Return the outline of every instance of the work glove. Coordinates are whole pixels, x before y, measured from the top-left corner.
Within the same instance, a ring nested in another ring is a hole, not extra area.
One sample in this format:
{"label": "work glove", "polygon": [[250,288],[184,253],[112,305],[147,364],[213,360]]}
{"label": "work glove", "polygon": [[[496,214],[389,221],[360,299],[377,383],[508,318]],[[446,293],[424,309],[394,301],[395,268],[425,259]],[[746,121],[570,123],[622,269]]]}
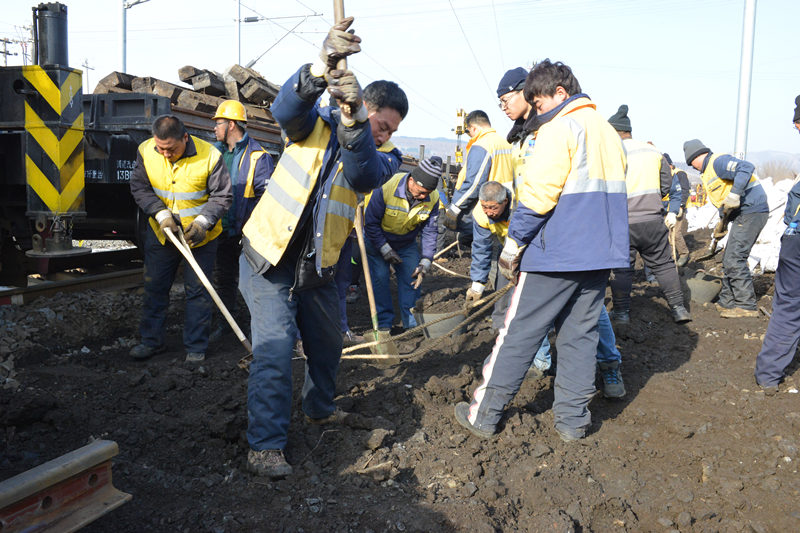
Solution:
{"label": "work glove", "polygon": [[185,239],[188,245],[191,246],[198,244],[204,240],[207,234],[207,230],[202,224],[195,220],[188,226],[184,234]]}
{"label": "work glove", "polygon": [[403,262],[402,258],[398,255],[394,249],[392,249],[390,245],[387,243],[381,247],[380,251],[383,258],[387,263],[392,264],[399,264]]}
{"label": "work glove", "polygon": [[730,210],[736,209],[740,207],[740,195],[735,193],[730,192],[724,200],[722,204],[723,209]]}
{"label": "work glove", "polygon": [[473,306],[477,302],[481,299],[485,286],[484,284],[477,282],[473,282],[470,288],[467,290],[465,300],[465,307],[469,308]]}
{"label": "work glove", "polygon": [[677,214],[673,213],[674,212],[669,212],[666,216],[664,222],[667,228],[672,229],[675,225],[677,221]]}
{"label": "work glove", "polygon": [[416,278],[416,281],[412,283],[412,287],[415,289],[419,288],[423,280],[424,276],[428,274],[430,270],[431,263],[430,259],[422,258],[417,266],[411,275],[412,278]]}
{"label": "work glove", "polygon": [[520,246],[510,237],[507,240],[498,260],[498,268],[501,274],[516,285],[519,273],[520,262],[526,245]]}
{"label": "work glove", "polygon": [[177,236],[180,231],[180,227],[179,223],[171,212],[167,209],[163,209],[156,214],[155,217],[162,231],[169,229]]}
{"label": "work glove", "polygon": [[354,34],[354,30],[348,30],[354,19],[353,17],[348,17],[331,27],[322,45],[319,56],[321,61],[326,65],[328,70],[336,69],[338,61],[361,51],[360,44],[361,38]]}
{"label": "work glove", "polygon": [[[363,105],[363,92],[353,72],[349,70],[333,70],[324,76],[328,84],[328,90],[332,97],[336,99],[345,121],[349,120],[352,121],[351,117],[361,110]],[[367,118],[365,111],[364,115],[362,122]]]}
{"label": "work glove", "polygon": [[458,214],[454,213],[449,207],[445,212],[445,216],[443,220],[443,225],[448,229],[454,231],[458,231]]}

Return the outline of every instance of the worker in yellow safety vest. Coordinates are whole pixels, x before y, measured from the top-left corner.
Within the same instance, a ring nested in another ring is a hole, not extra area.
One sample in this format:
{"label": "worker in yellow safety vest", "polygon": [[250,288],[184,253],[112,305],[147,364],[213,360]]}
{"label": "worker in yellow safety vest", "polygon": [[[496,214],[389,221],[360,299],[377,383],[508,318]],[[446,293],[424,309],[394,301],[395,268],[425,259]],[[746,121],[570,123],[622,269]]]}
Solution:
{"label": "worker in yellow safety vest", "polygon": [[[184,256],[167,239],[164,231],[168,229],[176,234],[182,232],[204,274],[211,276],[216,255],[217,239],[222,230],[221,217],[231,202],[231,189],[229,173],[218,150],[208,142],[188,134],[181,120],[171,114],[157,117],[152,127],[153,137],[139,145],[137,160],[130,182],[131,192],[138,206],[149,218],[149,228],[144,229],[144,304],[140,328],[141,342],[131,350],[130,356],[141,361],[165,350],[165,328],[170,289]],[[183,341],[187,352],[186,361],[194,363],[203,361],[209,340],[213,301],[192,268],[184,268],[185,306]]]}
{"label": "worker in yellow safety vest", "polygon": [[[283,85],[269,109],[289,140],[263,195],[243,229],[239,286],[250,311],[253,355],[248,384],[248,470],[276,480],[293,472],[284,455],[292,407],[292,352],[299,332],[306,358],[305,382],[302,391],[302,409],[308,424],[340,423],[346,415],[334,403],[336,379],[343,342],[334,269],[344,244],[354,226],[356,209],[364,194],[380,186],[388,177],[381,172],[384,160],[378,151],[372,128],[382,123],[390,132],[397,129],[402,113],[390,108],[371,110],[365,106],[361,86],[352,71],[336,69],[338,61],[359,51],[361,38],[347,30],[353,22],[352,16],[334,25],[328,32],[316,62],[302,65]],[[327,89],[336,105],[323,105],[320,98]]]}

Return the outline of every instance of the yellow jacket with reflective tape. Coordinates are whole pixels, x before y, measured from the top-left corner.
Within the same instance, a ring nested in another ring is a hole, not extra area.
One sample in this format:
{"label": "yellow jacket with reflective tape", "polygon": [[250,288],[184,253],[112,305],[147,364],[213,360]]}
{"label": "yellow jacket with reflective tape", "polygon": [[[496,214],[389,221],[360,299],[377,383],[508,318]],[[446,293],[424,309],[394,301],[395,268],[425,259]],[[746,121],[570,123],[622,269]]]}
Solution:
{"label": "yellow jacket with reflective tape", "polygon": [[[155,193],[170,211],[179,217],[184,230],[200,214],[208,199],[207,178],[217,164],[221,156],[220,152],[209,143],[196,137],[191,136],[197,152],[194,156],[180,158],[173,164],[156,150],[155,139],[151,138],[141,144],[138,149],[143,161],[148,178]],[[199,247],[216,238],[221,232],[221,221],[217,221],[215,225],[207,231],[205,239],[191,247]],[[154,218],[150,217],[149,222],[151,227],[162,245],[166,242],[166,236]]]}
{"label": "yellow jacket with reflective tape", "polygon": [[[721,207],[722,203],[731,191],[735,181],[721,178],[717,175],[714,169],[714,161],[723,154],[711,154],[708,158],[704,172],[700,176],[709,201],[717,208]],[[752,174],[746,188],[750,188],[759,183],[755,174]]]}
{"label": "yellow jacket with reflective tape", "polygon": [[509,183],[514,181],[514,172],[511,145],[493,129],[486,129],[471,139],[466,148],[466,163],[458,177],[452,201],[453,205],[460,209],[467,208],[471,209],[477,200],[478,190],[485,181],[497,181],[501,183]]}
{"label": "yellow jacket with reflective tape", "polygon": [[499,221],[494,221],[487,216],[479,203],[478,203],[472,212],[473,219],[477,225],[490,231],[494,236],[498,238],[501,244],[504,244],[508,233],[509,220]]}

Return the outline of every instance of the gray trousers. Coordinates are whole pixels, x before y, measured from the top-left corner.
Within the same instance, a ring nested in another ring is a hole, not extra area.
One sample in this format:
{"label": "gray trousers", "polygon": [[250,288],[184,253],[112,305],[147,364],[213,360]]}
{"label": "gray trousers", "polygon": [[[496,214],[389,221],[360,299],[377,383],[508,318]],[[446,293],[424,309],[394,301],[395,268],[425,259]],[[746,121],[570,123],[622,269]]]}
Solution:
{"label": "gray trousers", "polygon": [[724,273],[721,290],[718,300],[721,306],[729,308],[736,307],[751,310],[756,310],[756,298],[751,274],[747,262],[751,250],[768,219],[768,213],[748,213],[746,214],[739,214],[732,218],[732,223],[722,261]]}
{"label": "gray trousers", "polygon": [[661,218],[655,220],[635,223],[629,225],[630,248],[630,267],[621,269],[614,269],[614,279],[610,282],[614,310],[630,311],[631,293],[635,261],[637,252],[641,255],[644,264],[655,276],[671,308],[684,304],[680,280],[671,253],[668,231]]}
{"label": "gray trousers", "polygon": [[595,377],[596,357],[599,335],[597,326],[609,270],[577,272],[541,273],[523,272],[513,293],[503,326],[500,330],[493,350],[483,363],[483,383],[475,390],[469,411],[469,422],[481,429],[494,430],[502,415],[504,408],[518,392],[535,355],[532,345],[538,345],[554,324],[558,334],[556,342],[559,360],[555,382],[553,410],[556,428],[582,436],[592,421],[587,405],[595,392]]}

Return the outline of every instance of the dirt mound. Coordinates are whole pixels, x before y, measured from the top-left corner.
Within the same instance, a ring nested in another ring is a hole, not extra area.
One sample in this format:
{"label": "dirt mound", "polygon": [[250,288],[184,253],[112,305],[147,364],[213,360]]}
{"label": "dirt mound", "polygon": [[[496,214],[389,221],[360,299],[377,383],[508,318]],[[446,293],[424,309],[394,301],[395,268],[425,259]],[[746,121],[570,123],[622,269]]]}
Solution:
{"label": "dirt mound", "polygon": [[[487,320],[472,324],[466,345],[454,352],[436,350],[420,359],[390,366],[355,360],[343,361],[339,374],[337,404],[359,415],[357,422],[325,427],[307,425],[298,406],[303,360],[293,361],[297,386],[286,454],[296,473],[275,483],[246,473],[244,464],[247,448],[246,375],[235,366],[243,351],[233,335],[213,345],[202,367],[184,367],[178,320],[181,300],[171,307],[170,351],[143,363],[131,360],[116,338],[135,338],[140,296],[129,292],[121,300],[124,313],[94,334],[82,326],[85,316],[45,301],[14,310],[25,317],[40,317],[43,306],[63,315],[58,320],[75,328],[68,347],[42,329],[29,335],[33,346],[15,355],[16,389],[0,389],[0,421],[4,437],[0,449],[0,480],[102,437],[117,441],[121,450],[114,465],[114,484],[135,499],[88,527],[86,532],[399,531],[441,532],[548,531],[794,531],[800,527],[797,505],[800,420],[795,366],[778,394],[768,398],[755,387],[751,370],[768,318],[723,320],[711,306],[691,306],[693,323],[675,326],[658,287],[636,275],[631,326],[618,332],[627,395],[622,401],[591,400],[593,424],[586,440],[564,444],[552,429],[553,376],[526,382],[508,409],[496,439],[483,442],[462,429],[453,418],[453,404],[466,399],[480,380],[480,368],[495,339]],[[433,271],[422,287],[445,311],[459,308],[468,282]],[[350,327],[360,334],[372,328],[365,297],[350,307]],[[756,285],[760,305],[770,310],[770,276],[759,276]],[[691,267],[714,269],[714,260]]]}

